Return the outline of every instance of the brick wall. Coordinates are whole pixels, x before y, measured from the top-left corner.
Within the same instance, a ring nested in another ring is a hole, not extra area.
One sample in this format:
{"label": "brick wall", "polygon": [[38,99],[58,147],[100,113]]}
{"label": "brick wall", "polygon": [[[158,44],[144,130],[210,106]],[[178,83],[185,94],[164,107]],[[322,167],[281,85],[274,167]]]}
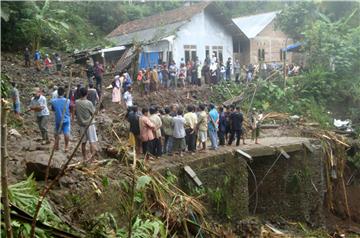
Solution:
{"label": "brick wall", "polygon": [[[254,64],[254,63],[258,63],[258,49],[265,49],[265,62],[271,63],[272,61],[278,62],[282,62],[280,59],[280,49],[284,47],[293,43],[292,39],[288,38],[284,33],[278,30],[275,30],[274,21],[266,27],[254,38],[250,39],[250,57],[249,61]],[[286,58],[286,63],[292,63],[292,53],[288,52]]]}

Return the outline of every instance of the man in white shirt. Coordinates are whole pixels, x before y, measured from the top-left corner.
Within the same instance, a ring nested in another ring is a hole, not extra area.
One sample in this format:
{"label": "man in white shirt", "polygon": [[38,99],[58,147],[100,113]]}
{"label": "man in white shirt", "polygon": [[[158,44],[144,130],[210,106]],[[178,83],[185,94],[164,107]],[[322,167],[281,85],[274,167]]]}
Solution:
{"label": "man in white shirt", "polygon": [[196,149],[196,128],[195,128],[198,122],[197,120],[197,116],[194,112],[194,107],[191,105],[190,104],[187,108],[187,114],[186,112],[184,116],[185,122],[186,142],[188,150],[188,152],[193,153],[191,154],[195,153]]}
{"label": "man in white shirt", "polygon": [[58,93],[57,89],[58,91],[58,86],[55,85],[53,88],[54,91],[52,93],[52,99],[54,99],[58,98]]}
{"label": "man in white shirt", "polygon": [[127,108],[132,107],[133,105],[133,98],[131,92],[132,92],[132,88],[130,85],[127,90],[124,94],[123,98]]}
{"label": "man in white shirt", "polygon": [[34,88],[33,94],[34,96],[31,100],[30,107],[29,109],[35,112],[36,117],[37,121],[42,137],[42,144],[50,144],[50,141],[48,137],[48,127],[47,129],[48,119],[50,114],[47,106],[47,102],[46,98],[42,94],[42,90],[39,88]]}

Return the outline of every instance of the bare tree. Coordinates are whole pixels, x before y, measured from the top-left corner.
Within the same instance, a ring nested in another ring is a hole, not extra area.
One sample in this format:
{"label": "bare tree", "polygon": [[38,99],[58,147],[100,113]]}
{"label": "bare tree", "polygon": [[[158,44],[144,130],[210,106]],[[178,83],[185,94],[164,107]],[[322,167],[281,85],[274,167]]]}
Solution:
{"label": "bare tree", "polygon": [[1,104],[2,108],[1,113],[1,181],[2,197],[2,201],[4,208],[4,218],[6,233],[6,237],[11,238],[13,237],[10,215],[10,211],[8,195],[8,180],[7,182],[8,176],[7,170],[8,164],[8,158],[9,158],[7,150],[7,119],[10,108],[9,106],[9,102],[3,99],[1,99]]}

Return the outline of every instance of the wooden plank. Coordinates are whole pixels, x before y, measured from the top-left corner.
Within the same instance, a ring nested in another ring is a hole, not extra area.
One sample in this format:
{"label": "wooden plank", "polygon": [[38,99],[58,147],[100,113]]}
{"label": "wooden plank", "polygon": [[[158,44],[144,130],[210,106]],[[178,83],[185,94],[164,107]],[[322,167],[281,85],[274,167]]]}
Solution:
{"label": "wooden plank", "polygon": [[200,187],[201,185],[202,187],[202,183],[196,174],[190,166],[186,165],[185,167],[184,165],[184,169],[185,171],[191,178],[195,183],[196,185]]}

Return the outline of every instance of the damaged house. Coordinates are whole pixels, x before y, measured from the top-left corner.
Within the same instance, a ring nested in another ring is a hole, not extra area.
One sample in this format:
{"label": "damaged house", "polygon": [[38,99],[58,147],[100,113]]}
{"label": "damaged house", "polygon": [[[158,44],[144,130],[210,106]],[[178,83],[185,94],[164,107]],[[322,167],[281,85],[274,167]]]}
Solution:
{"label": "damaged house", "polygon": [[241,64],[247,64],[251,63],[255,64],[264,61],[268,63],[273,62],[281,62],[285,61],[291,63],[293,54],[287,48],[299,47],[291,45],[293,41],[284,33],[275,27],[275,20],[279,11],[273,11],[275,12],[270,12],[259,14],[234,18],[233,21],[246,36],[246,40],[242,41],[240,45],[240,52],[239,57]]}
{"label": "damaged house", "polygon": [[231,19],[227,18],[221,10],[217,7],[215,3],[204,2],[194,4],[185,6],[141,19],[128,22],[120,25],[109,34],[107,38],[113,41],[118,45],[132,46],[135,42],[142,44],[142,49],[139,58],[139,64],[140,68],[152,67],[157,64],[174,60],[177,65],[182,61],[195,60],[198,58],[202,63],[207,56],[215,55],[220,61],[226,62],[228,57],[233,57],[235,47],[235,51],[240,49],[239,45],[247,40],[246,36],[236,25]]}

